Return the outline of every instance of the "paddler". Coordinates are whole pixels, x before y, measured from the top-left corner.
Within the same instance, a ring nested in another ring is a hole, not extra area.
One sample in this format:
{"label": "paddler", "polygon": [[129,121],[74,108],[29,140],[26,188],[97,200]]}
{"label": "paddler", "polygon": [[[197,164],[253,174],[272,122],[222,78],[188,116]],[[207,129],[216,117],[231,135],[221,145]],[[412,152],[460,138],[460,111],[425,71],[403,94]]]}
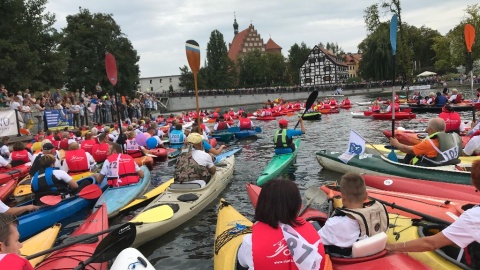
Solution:
{"label": "paddler", "polygon": [[[410,252],[415,252],[434,251],[446,246],[451,246],[455,245],[461,248],[459,249],[466,252],[465,253],[461,261],[465,260],[466,264],[472,268],[470,269],[480,269],[480,207],[477,205],[467,210],[461,214],[459,218],[455,220],[452,224],[441,231],[433,235],[419,238],[414,240],[401,243],[389,243],[386,245],[386,249],[391,251]],[[478,190],[480,190],[480,160],[476,160],[472,163],[471,172],[471,181],[473,186]]]}
{"label": "paddler", "polygon": [[61,169],[66,172],[67,172],[71,175],[75,174],[84,173],[90,171],[91,167],[96,165],[95,159],[93,158],[91,154],[80,148],[78,143],[74,142],[69,145],[69,150],[65,152],[65,159],[61,161]]}
{"label": "paddler", "polygon": [[421,143],[411,146],[400,143],[396,138],[389,138],[390,144],[406,154],[403,163],[421,166],[438,166],[456,164],[460,163],[459,157],[462,149],[462,141],[459,135],[455,133],[445,133],[445,121],[440,118],[433,118],[429,120],[426,129],[428,136]]}
{"label": "paddler", "polygon": [[250,130],[254,128],[254,125],[250,118],[249,119],[246,112],[243,112],[239,117],[239,121],[238,125],[241,131],[242,130]]}
{"label": "paddler", "polygon": [[[325,253],[321,238],[312,224],[297,216],[302,206],[302,200],[297,185],[291,181],[279,180],[275,179],[268,182],[264,185],[260,193],[255,211],[255,220],[257,221],[252,227],[252,233],[245,235],[243,239],[237,254],[238,262],[241,266],[247,269],[325,269]],[[300,257],[293,254],[304,254]],[[290,232],[295,232],[295,238]]]}
{"label": "paddler", "polygon": [[20,250],[24,245],[19,241],[20,237],[17,227],[18,225],[18,221],[16,216],[2,213],[0,215],[0,269],[23,270],[34,270],[34,269],[28,260],[21,256]]}
{"label": "paddler", "polygon": [[346,97],[346,99],[342,101],[342,105],[351,105],[351,103],[348,97]]}
{"label": "paddler", "polygon": [[[442,108],[442,112],[439,114],[439,118],[441,118],[445,121],[446,125],[445,133],[449,133],[454,132],[458,134],[462,131],[464,131],[464,128],[462,124],[461,118],[459,114],[453,110],[453,108],[449,103]],[[462,128],[463,130],[460,129]]]}
{"label": "paddler", "polygon": [[288,121],[285,119],[279,119],[279,126],[280,130],[275,131],[274,139],[275,154],[279,154],[292,153],[295,149],[295,145],[293,142],[293,136],[297,136],[305,134],[305,129],[303,119],[299,116],[298,120],[301,126],[301,130],[287,129],[288,125]]}
{"label": "paddler", "polygon": [[217,121],[214,126],[214,131],[220,131],[225,130],[229,128],[230,128],[230,126],[225,120],[224,116],[220,116],[217,120]]}

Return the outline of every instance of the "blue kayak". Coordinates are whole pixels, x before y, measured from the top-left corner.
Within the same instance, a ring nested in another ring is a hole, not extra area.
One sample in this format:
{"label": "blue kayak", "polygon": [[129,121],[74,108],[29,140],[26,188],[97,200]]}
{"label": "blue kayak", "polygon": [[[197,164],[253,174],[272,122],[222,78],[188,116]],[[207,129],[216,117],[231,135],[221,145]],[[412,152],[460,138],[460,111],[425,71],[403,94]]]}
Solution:
{"label": "blue kayak", "polygon": [[139,168],[144,172],[144,178],[141,178],[139,182],[131,185],[116,187],[108,187],[107,189],[97,201],[95,207],[99,207],[105,202],[107,206],[108,217],[110,218],[118,214],[123,207],[127,205],[132,201],[143,194],[146,190],[150,183],[151,179],[150,174],[150,170],[144,165]]}
{"label": "blue kayak", "polygon": [[215,159],[214,163],[216,164],[227,158],[236,153],[242,150],[241,146],[240,148],[236,148],[232,150],[225,152],[222,153],[216,156]]}
{"label": "blue kayak", "polygon": [[256,135],[258,133],[254,130],[241,130],[243,131],[235,132],[234,134],[237,139],[241,139],[247,137]]}
{"label": "blue kayak", "polygon": [[[72,197],[64,199],[61,202],[54,206],[46,206],[41,208],[37,211],[23,215],[18,218],[19,224],[18,228],[20,235],[20,240],[22,241],[61,221],[73,216],[83,210],[92,207],[95,201],[86,199],[76,196],[72,196]],[[91,183],[95,183],[95,177],[88,177],[78,181],[79,183],[83,181],[88,181]],[[100,184],[96,184],[104,191],[107,187],[107,181],[105,180]],[[23,205],[31,204],[34,202],[32,201],[22,204]]]}

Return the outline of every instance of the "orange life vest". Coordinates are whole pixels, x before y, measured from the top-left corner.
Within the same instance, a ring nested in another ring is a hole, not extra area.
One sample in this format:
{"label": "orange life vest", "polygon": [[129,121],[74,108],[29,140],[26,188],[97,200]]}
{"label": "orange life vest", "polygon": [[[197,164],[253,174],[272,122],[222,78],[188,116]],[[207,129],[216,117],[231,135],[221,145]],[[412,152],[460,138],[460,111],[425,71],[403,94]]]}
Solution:
{"label": "orange life vest", "polygon": [[107,174],[107,178],[109,186],[123,186],[138,183],[140,179],[135,169],[135,165],[136,165],[134,160],[131,156],[123,154],[113,154],[108,157],[109,165],[109,170]]}

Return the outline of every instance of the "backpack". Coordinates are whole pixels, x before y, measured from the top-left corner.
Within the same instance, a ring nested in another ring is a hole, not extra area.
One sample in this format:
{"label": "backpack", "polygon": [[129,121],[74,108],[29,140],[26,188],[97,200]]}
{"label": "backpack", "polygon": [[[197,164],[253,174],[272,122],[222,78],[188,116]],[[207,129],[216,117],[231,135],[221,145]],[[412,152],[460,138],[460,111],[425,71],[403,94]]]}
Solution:
{"label": "backpack", "polygon": [[176,163],[174,175],[175,182],[180,183],[196,180],[203,180],[207,181],[209,179],[210,175],[207,168],[203,166],[201,166],[193,159],[192,154],[192,146],[188,145],[183,147],[179,156]]}

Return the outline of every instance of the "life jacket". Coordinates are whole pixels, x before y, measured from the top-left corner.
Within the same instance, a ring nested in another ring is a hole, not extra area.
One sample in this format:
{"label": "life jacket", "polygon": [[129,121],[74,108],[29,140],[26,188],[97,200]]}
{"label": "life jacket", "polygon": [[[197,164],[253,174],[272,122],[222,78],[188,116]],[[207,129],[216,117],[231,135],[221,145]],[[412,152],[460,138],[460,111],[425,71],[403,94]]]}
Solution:
{"label": "life jacket", "polygon": [[456,98],[454,103],[457,104],[462,102],[463,100],[463,95],[459,93],[460,94],[457,94]]}
{"label": "life jacket", "polygon": [[[454,133],[436,132],[424,139],[429,141],[438,154],[435,158],[429,158],[426,156],[412,158],[412,165],[419,163],[419,165],[424,165],[439,166],[447,164],[456,164],[460,163],[459,157],[462,150],[462,141],[458,134]],[[439,141],[439,148],[436,147],[431,139],[436,137]]]}
{"label": "life jacket", "polygon": [[68,150],[69,144],[68,145],[68,140],[67,138],[63,138],[62,140],[61,138],[61,142],[60,140],[58,146],[59,149]]}
{"label": "life jacket", "polygon": [[293,140],[287,136],[287,129],[276,130],[274,137],[274,142],[275,148],[291,148],[292,142]]}
{"label": "life jacket", "polygon": [[50,136],[46,136],[45,139],[47,139],[51,141],[52,143],[54,140],[54,136],[52,135],[48,135]]}
{"label": "life jacket", "polygon": [[5,254],[0,254],[0,269],[21,270],[35,270],[32,266],[29,262],[29,261],[24,258],[17,255],[18,254],[10,253],[7,254],[3,253]]}
{"label": "life jacket", "polygon": [[104,162],[107,158],[108,154],[108,150],[109,144],[105,143],[101,143],[103,144],[97,144],[93,145],[92,150],[92,155],[95,160],[97,163],[102,162]]}
{"label": "life jacket", "polygon": [[126,153],[132,157],[134,158],[141,157],[143,156],[143,152],[141,151],[139,146],[135,139],[130,140],[129,138],[126,142]]}
{"label": "life jacket", "polygon": [[[359,238],[366,236],[370,237],[382,232],[386,232],[389,226],[389,220],[388,213],[384,205],[374,200],[364,203],[364,208],[355,209],[337,208],[332,216],[350,216],[354,218],[359,224],[360,230]],[[346,256],[351,256],[352,249],[349,247],[345,248],[332,245],[324,245],[327,252],[341,255]]]}
{"label": "life jacket", "polygon": [[202,151],[200,150],[195,150],[191,149],[192,145],[187,145],[189,146],[183,147],[181,152],[178,158],[175,166],[174,179],[175,182],[180,183],[187,182],[195,180],[203,180],[207,182],[210,178],[210,174],[205,166],[200,165],[193,159],[192,154],[193,151]]}
{"label": "life jacket", "polygon": [[223,115],[225,121],[228,121],[232,119],[231,115],[227,113]]}
{"label": "life jacket", "polygon": [[350,105],[350,103],[351,105],[350,100],[344,100],[344,105]]}
{"label": "life jacket", "polygon": [[140,179],[137,172],[135,168],[135,161],[131,156],[123,154],[111,154],[107,159],[110,164],[107,176],[108,186],[115,187],[128,185],[138,183]]}
{"label": "life jacket", "polygon": [[68,167],[69,168],[68,173],[76,174],[86,172],[90,170],[89,162],[86,153],[86,151],[82,149],[77,149],[79,150],[70,150],[65,152],[65,162],[67,163]]}
{"label": "life jacket", "polygon": [[320,108],[323,109],[331,109],[331,108],[330,104],[326,103],[323,103],[322,107]]}
{"label": "life jacket", "polygon": [[221,121],[217,123],[217,129],[215,130],[219,131],[222,130],[226,130],[227,128],[227,123],[225,121]]}
{"label": "life jacket", "polygon": [[26,163],[30,162],[28,154],[30,153],[26,150],[24,149],[20,151],[12,151],[11,154],[11,163],[12,167],[13,167]]}
{"label": "life jacket", "polygon": [[460,131],[461,119],[459,114],[454,112],[443,112],[439,114],[439,117],[443,119],[445,122],[446,126],[445,131],[446,133],[451,132],[458,132]]}
{"label": "life jacket", "polygon": [[335,99],[331,99],[330,102],[330,106],[336,106],[337,104],[336,100]]}
{"label": "life jacket", "polygon": [[184,134],[182,130],[172,130],[169,135],[170,143],[170,147],[175,148],[180,148],[183,146],[185,139],[185,138]]}
{"label": "life jacket", "polygon": [[371,110],[371,111],[375,112],[379,112],[380,110],[380,106],[378,105],[372,105]]}
{"label": "life jacket", "polygon": [[233,117],[235,114],[235,112],[234,111],[230,111],[229,114],[229,115]]}
{"label": "life jacket", "polygon": [[35,152],[42,149],[42,142],[38,142],[38,141],[34,143],[33,143],[31,148],[33,152]]}
{"label": "life jacket", "polygon": [[239,123],[240,130],[248,130],[252,129],[252,125],[251,118],[250,120],[247,116],[247,118],[240,118]]}
{"label": "life jacket", "polygon": [[[294,227],[289,227],[294,229],[295,236],[286,231],[282,231],[281,225],[275,229],[264,223],[260,222],[255,223],[252,227],[252,244],[253,264],[255,269],[267,269],[284,270],[299,269],[296,263],[301,263],[306,259],[316,255],[321,258],[317,265],[313,269],[324,269],[325,259],[325,252],[319,234],[311,224],[299,217],[297,219],[302,225]],[[301,236],[305,241],[300,240]]]}
{"label": "life jacket", "polygon": [[96,141],[97,140],[91,139],[89,140],[85,140],[81,143],[80,148],[91,154],[92,154],[92,149],[95,144],[97,144]]}
{"label": "life jacket", "polygon": [[271,116],[272,114],[272,113],[271,109],[267,109],[263,112],[265,112],[265,116]]}
{"label": "life jacket", "polygon": [[50,167],[44,169],[40,169],[33,177],[31,183],[31,188],[36,197],[40,197],[44,195],[51,194],[57,194],[65,192],[68,190],[68,185],[64,181],[57,179],[53,173],[54,168]]}

